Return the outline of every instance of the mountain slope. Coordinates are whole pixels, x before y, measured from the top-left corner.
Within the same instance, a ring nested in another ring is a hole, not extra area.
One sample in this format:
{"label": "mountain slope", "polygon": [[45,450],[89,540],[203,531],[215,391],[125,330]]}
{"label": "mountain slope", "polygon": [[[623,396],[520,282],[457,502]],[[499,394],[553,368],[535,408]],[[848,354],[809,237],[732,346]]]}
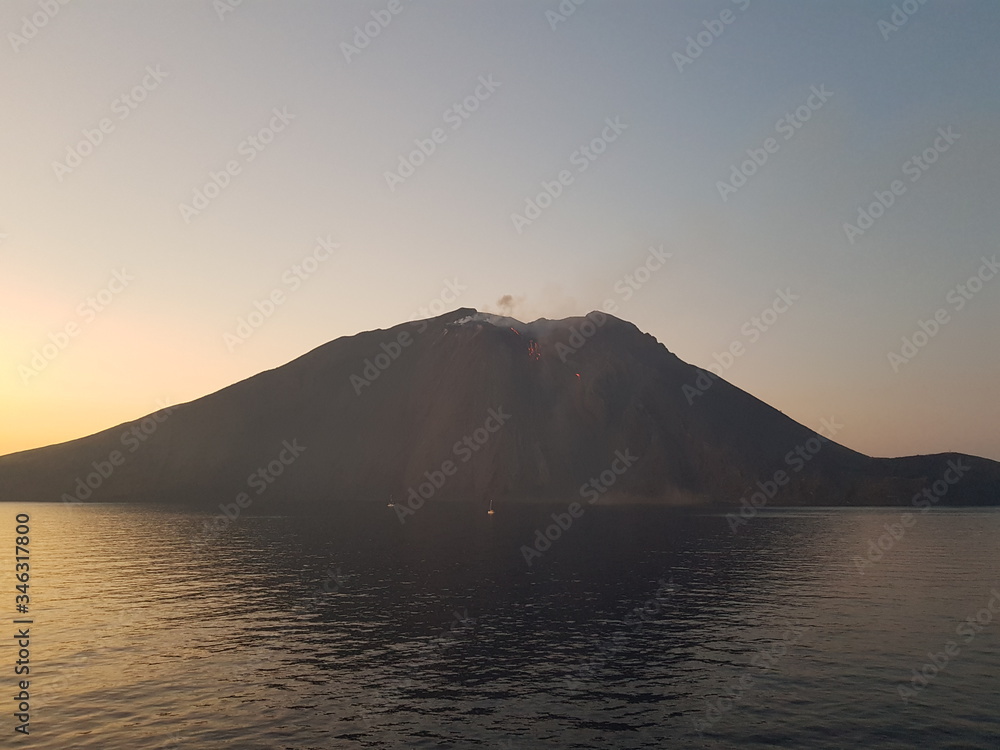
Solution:
{"label": "mountain slope", "polygon": [[734,386],[686,364],[632,324],[603,314],[529,324],[461,309],[439,317],[337,339],[281,367],[267,371],[188,404],[78,440],[0,457],[0,499],[27,501],[82,499],[89,501],[233,502],[242,491],[252,500],[266,491],[269,501],[315,504],[402,498],[413,492],[439,500],[474,502],[505,499],[569,502],[583,495],[609,501],[734,505],[760,489],[772,504],[902,504],[946,473],[949,461],[962,460],[973,467],[963,479],[949,486],[939,504],[993,504],[1000,496],[1000,464],[985,459],[947,455],[874,460],[822,437]]}

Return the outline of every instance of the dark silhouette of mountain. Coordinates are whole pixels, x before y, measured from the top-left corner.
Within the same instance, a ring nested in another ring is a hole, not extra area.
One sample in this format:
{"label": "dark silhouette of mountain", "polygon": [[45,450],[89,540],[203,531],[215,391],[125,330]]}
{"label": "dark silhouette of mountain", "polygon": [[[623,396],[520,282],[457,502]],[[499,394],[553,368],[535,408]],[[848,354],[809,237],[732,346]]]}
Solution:
{"label": "dark silhouette of mountain", "polygon": [[700,505],[987,505],[1000,499],[1000,462],[955,453],[890,459],[867,457],[820,435],[725,381],[686,363],[630,323],[599,313],[557,321],[541,320],[529,324],[461,308],[439,317],[336,339],[291,362],[194,401],[77,440],[0,457],[0,499],[8,501],[135,501],[252,503],[265,493],[269,503],[321,504],[397,500],[430,496],[429,502],[589,501]]}

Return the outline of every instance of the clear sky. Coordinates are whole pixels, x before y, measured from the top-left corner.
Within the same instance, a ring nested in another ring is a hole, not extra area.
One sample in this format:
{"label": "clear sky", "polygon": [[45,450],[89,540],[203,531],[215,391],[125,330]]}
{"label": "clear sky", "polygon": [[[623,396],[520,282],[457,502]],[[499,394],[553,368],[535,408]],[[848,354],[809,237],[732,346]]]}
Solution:
{"label": "clear sky", "polygon": [[[728,380],[815,429],[829,416],[845,425],[837,440],[866,453],[885,456],[958,450],[999,459],[1000,275],[987,264],[1000,246],[1000,3],[982,2],[616,1],[286,2],[189,0],[170,2],[7,0],[0,7],[0,94],[5,105],[0,146],[0,454],[70,439],[212,391],[281,364],[330,339],[461,306],[495,310],[502,295],[513,295],[513,315],[523,320],[583,314],[613,299],[619,312],[687,361],[707,367],[732,345],[742,353],[718,366]],[[237,324],[276,288],[285,295],[266,321],[236,344]],[[653,247],[671,256],[654,271],[628,282]]]}

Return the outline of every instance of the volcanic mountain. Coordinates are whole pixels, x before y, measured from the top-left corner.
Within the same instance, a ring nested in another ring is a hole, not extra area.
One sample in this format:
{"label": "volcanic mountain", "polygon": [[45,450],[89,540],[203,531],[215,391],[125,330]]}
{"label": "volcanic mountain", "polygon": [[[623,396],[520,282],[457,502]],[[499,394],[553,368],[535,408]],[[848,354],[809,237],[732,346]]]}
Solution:
{"label": "volcanic mountain", "polygon": [[176,503],[229,502],[267,492],[268,503],[317,505],[425,497],[428,502],[571,502],[582,497],[602,502],[737,506],[746,498],[775,505],[987,505],[1000,501],[1000,463],[955,453],[890,459],[868,457],[832,441],[836,426],[822,436],[722,379],[686,363],[630,323],[606,314],[526,323],[465,308],[438,317],[336,339],[283,366],[259,374],[210,395],[78,440],[0,457],[0,501],[156,501]]}

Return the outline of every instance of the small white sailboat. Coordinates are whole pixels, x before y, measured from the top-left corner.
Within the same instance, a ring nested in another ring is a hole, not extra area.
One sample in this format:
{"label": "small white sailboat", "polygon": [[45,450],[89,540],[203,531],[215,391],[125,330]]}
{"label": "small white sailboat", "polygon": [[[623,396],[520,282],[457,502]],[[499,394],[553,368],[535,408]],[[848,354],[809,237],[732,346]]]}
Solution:
{"label": "small white sailboat", "polygon": [[495,512],[493,508],[493,499],[491,498],[490,502],[490,506],[488,511],[488,515],[492,516],[493,514],[494,516]]}
{"label": "small white sailboat", "polygon": [[387,507],[392,508],[394,507],[394,502],[392,494],[391,493],[390,498]]}

